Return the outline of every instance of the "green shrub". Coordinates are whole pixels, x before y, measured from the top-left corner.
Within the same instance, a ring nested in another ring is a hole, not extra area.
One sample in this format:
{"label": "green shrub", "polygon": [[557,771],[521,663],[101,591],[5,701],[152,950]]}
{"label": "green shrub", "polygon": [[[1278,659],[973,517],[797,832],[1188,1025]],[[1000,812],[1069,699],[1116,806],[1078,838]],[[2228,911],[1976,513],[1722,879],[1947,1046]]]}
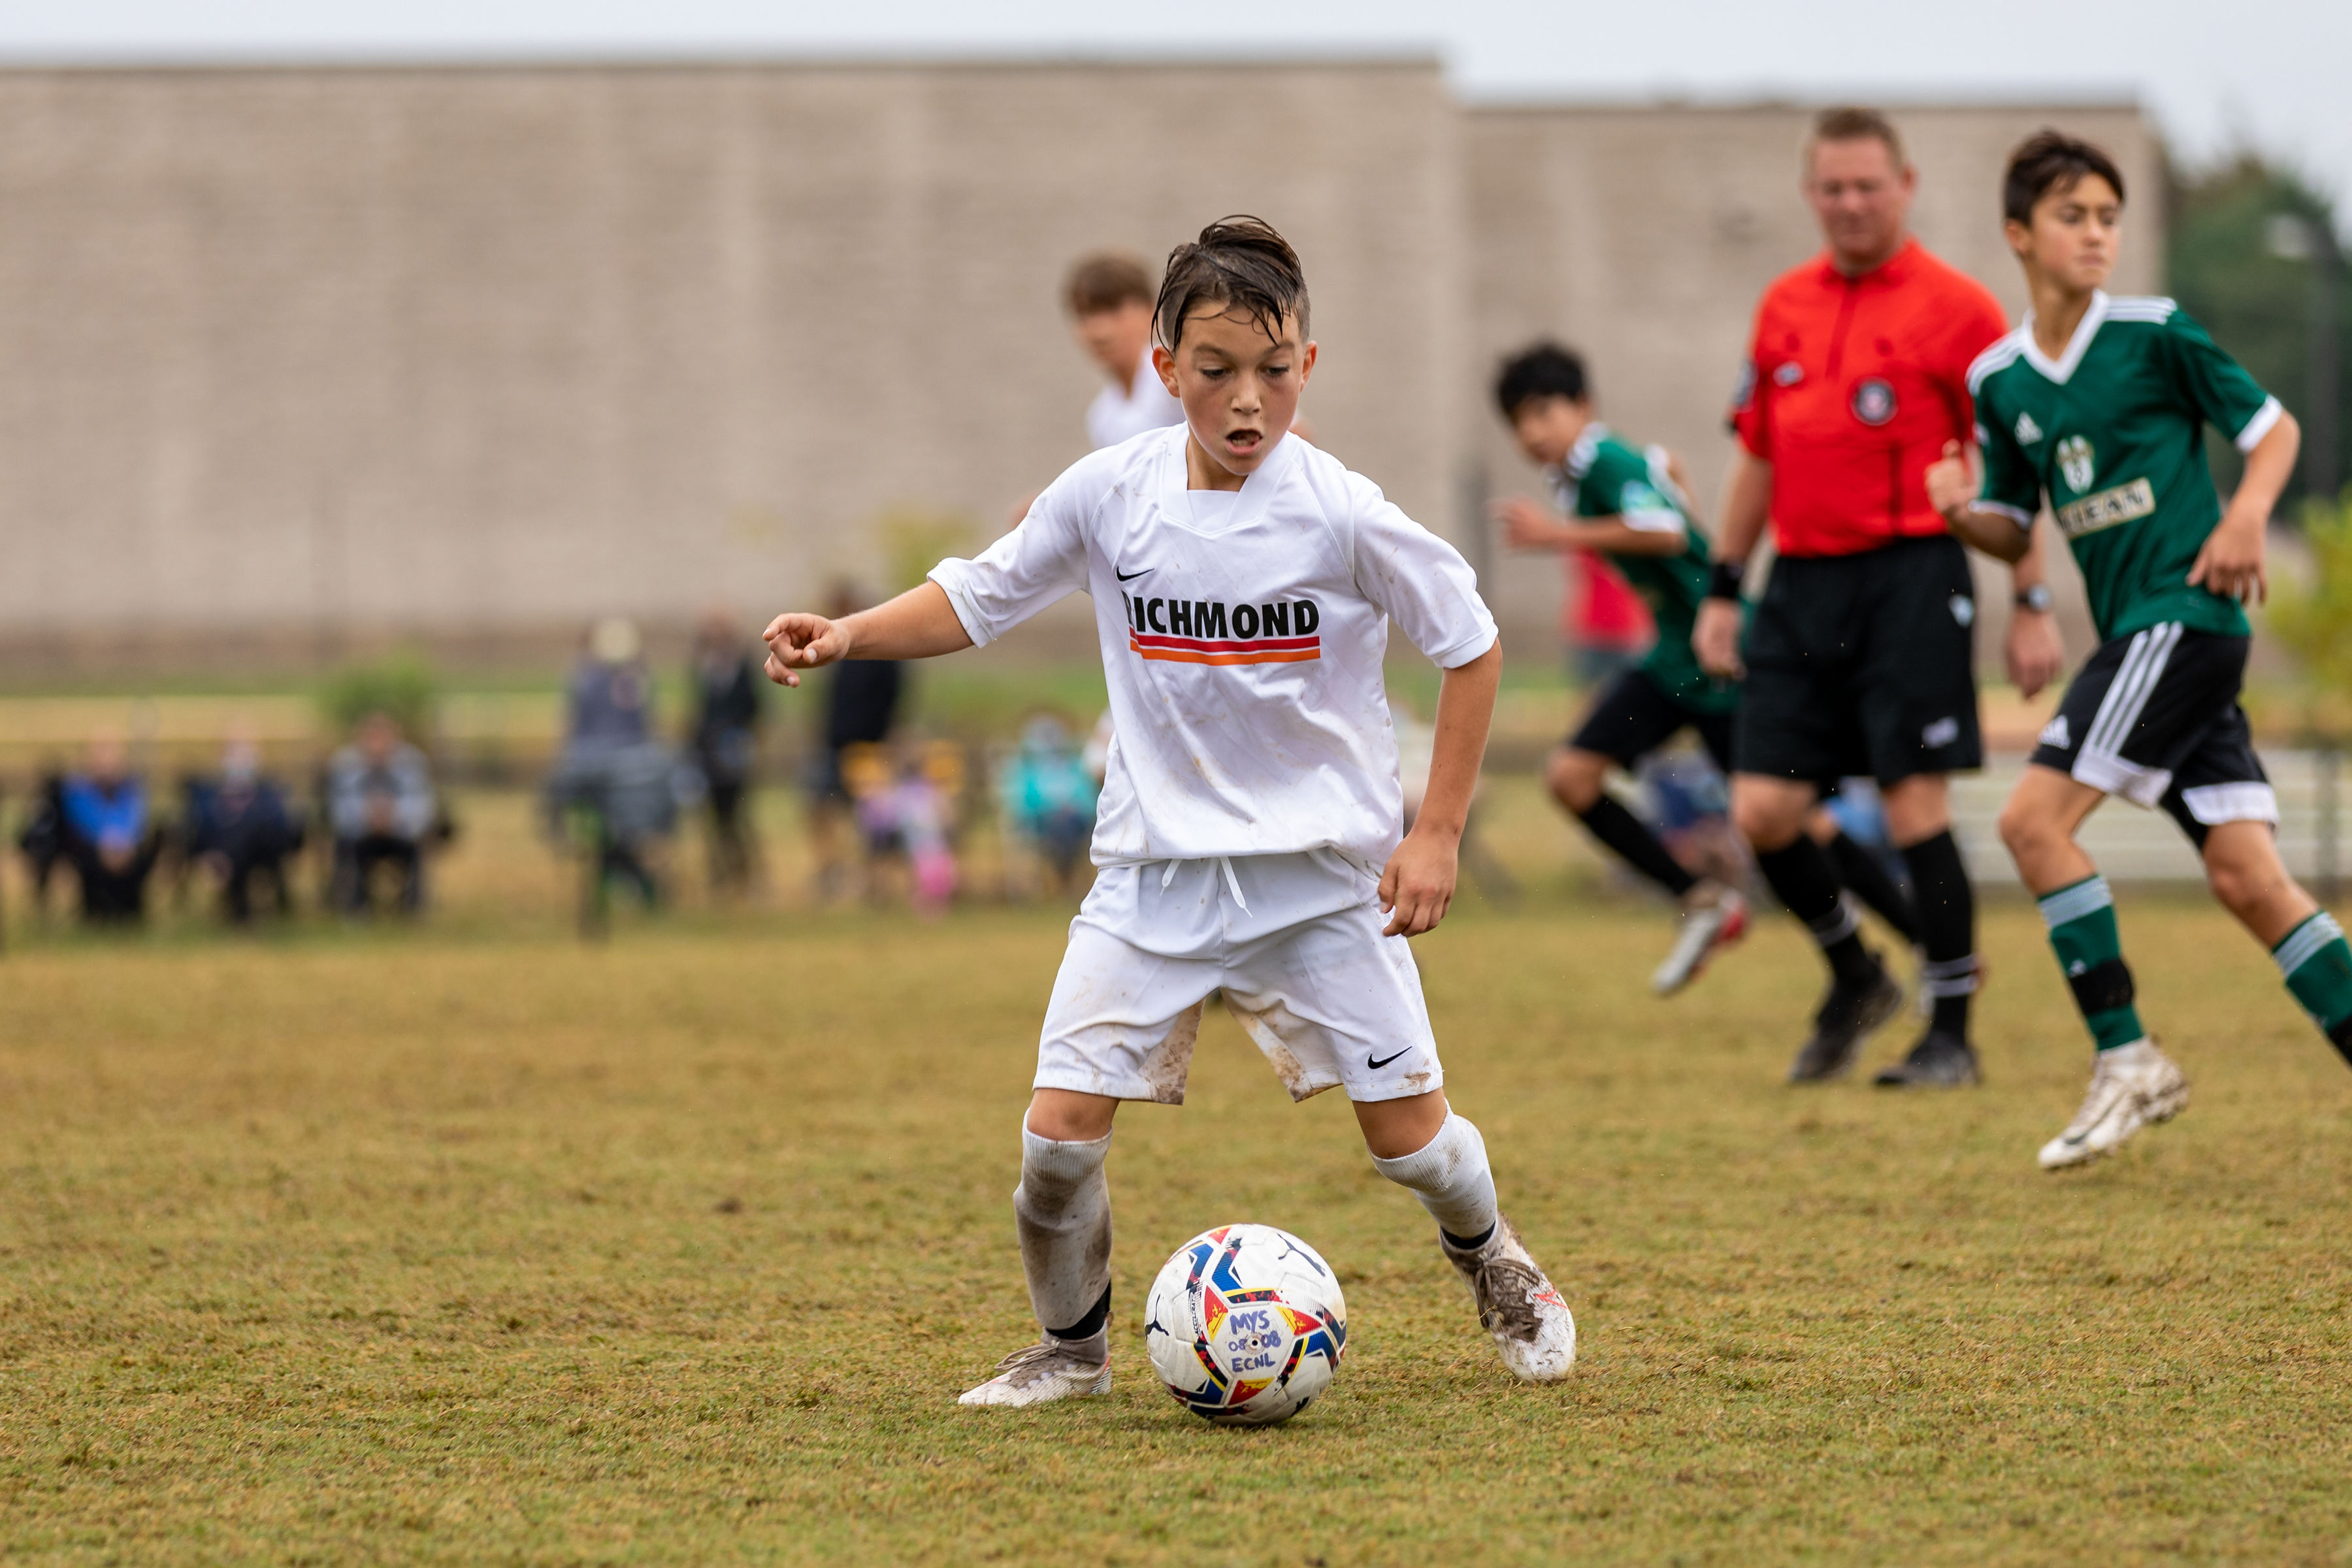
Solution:
{"label": "green shrub", "polygon": [[399,722],[407,738],[422,745],[430,742],[438,682],[432,668],[420,654],[401,651],[367,662],[344,666],[326,678],[316,695],[321,715],[337,736],[349,734],[367,714],[380,710],[388,712]]}

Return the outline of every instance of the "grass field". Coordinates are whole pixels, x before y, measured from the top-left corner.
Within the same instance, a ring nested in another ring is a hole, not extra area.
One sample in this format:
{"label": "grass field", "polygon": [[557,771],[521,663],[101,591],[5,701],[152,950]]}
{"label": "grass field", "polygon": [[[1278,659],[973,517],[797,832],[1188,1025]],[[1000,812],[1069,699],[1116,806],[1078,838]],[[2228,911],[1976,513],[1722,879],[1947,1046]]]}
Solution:
{"label": "grass field", "polygon": [[[982,909],[929,926],[882,912],[818,920],[688,913],[587,949],[567,938],[555,874],[539,914],[499,924],[478,866],[436,925],[240,943],[183,931],[131,945],[36,940],[0,968],[0,1559],[61,1563],[1088,1562],[1151,1563],[2343,1561],[2352,1558],[2345,1306],[2352,1285],[2352,1078],[2291,1006],[2263,955],[2201,903],[2126,898],[2125,927],[2152,1016],[2197,1083],[2191,1110],[2099,1169],[2052,1179],[2032,1159],[2079,1098],[2085,1051],[2030,905],[1990,908],[1982,1091],[1920,1099],[1779,1084],[1817,974],[1793,925],[1774,920],[1689,996],[1658,1005],[1642,991],[1664,917],[1539,879],[1515,913],[1473,900],[1420,950],[1458,1106],[1485,1129],[1511,1211],[1579,1312],[1583,1360],[1564,1387],[1510,1384],[1412,1200],[1376,1178],[1335,1095],[1294,1109],[1230,1021],[1205,1030],[1187,1108],[1130,1108],[1110,1162],[1119,1229],[1112,1397],[1026,1415],[959,1410],[951,1396],[1030,1331],[1011,1234],[1017,1121],[1065,913]],[[1299,1229],[1342,1271],[1352,1339],[1335,1394],[1287,1428],[1210,1429],[1156,1389],[1136,1327],[1144,1286],[1165,1251],[1205,1225],[1244,1216]]]}

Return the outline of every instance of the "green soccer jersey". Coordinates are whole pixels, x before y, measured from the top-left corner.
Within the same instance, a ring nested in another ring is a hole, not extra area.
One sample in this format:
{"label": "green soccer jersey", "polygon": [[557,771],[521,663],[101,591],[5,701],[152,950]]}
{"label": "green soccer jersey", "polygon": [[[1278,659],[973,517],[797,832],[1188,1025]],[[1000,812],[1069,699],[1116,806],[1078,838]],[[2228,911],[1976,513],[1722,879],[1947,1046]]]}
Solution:
{"label": "green soccer jersey", "polygon": [[1596,421],[1588,426],[1552,479],[1560,507],[1576,518],[1618,517],[1632,530],[1679,533],[1683,548],[1667,555],[1602,552],[1649,608],[1656,626],[1657,639],[1640,667],[1664,692],[1683,707],[1703,713],[1727,713],[1738,707],[1738,685],[1706,675],[1698,665],[1691,647],[1691,631],[1708,584],[1709,545],[1691,524],[1681,493],[1666,474],[1664,448],[1637,451]]}
{"label": "green soccer jersey", "polygon": [[1969,372],[1986,474],[1979,508],[2001,512],[2029,528],[2045,495],[2084,574],[2095,626],[2109,640],[2170,620],[2210,633],[2246,636],[2250,626],[2240,605],[2185,581],[2221,512],[2202,446],[2202,425],[2210,422],[2248,451],[2274,426],[2282,407],[2168,299],[2111,297],[2098,292],[2060,360],[2053,363],[2033,342],[2031,320],[1982,353]]}

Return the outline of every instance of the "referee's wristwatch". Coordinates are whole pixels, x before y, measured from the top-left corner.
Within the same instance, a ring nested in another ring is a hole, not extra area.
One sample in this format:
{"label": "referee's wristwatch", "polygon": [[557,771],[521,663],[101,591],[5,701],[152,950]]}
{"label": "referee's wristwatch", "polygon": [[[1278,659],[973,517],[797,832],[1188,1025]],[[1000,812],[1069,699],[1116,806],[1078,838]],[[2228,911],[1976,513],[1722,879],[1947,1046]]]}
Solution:
{"label": "referee's wristwatch", "polygon": [[2016,590],[2013,602],[2017,607],[2040,613],[2050,613],[2053,605],[2053,596],[2047,584],[2035,584],[2031,586]]}

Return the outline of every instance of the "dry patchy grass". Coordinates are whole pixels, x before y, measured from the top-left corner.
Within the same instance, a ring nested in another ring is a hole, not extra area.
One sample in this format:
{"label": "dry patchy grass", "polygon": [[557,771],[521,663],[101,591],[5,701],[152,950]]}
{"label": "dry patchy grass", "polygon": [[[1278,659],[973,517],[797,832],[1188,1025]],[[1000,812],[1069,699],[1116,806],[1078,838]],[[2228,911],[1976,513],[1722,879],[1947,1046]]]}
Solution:
{"label": "dry patchy grass", "polygon": [[[1579,1310],[1584,1361],[1565,1387],[1514,1387],[1500,1371],[1415,1205],[1372,1173],[1337,1096],[1293,1108],[1230,1023],[1204,1034],[1190,1107],[1129,1110],[1110,1163],[1119,1226],[1113,1396],[1034,1414],[961,1411],[951,1397],[1028,1331],[1008,1207],[1036,1019],[1060,951],[1061,914],[1039,911],[629,930],[603,950],[571,944],[554,918],[511,936],[440,929],[256,943],[36,944],[0,967],[0,1555],[56,1562],[1565,1562],[2336,1560],[2352,1525],[2345,1464],[2350,1079],[2292,1007],[2260,953],[2205,905],[2126,900],[2125,927],[2154,1019],[2197,1081],[2191,1110],[2097,1170],[2052,1179],[2031,1158],[2080,1095],[2084,1044],[2029,906],[1990,912],[1985,1089],[1919,1098],[1779,1084],[1817,975],[1795,930],[1773,921],[1687,997],[1658,1005],[1639,985],[1666,932],[1656,913],[1538,897],[1517,916],[1471,908],[1420,947],[1458,1105],[1485,1128],[1509,1208]],[[1236,1216],[1301,1231],[1343,1270],[1354,1337],[1335,1394],[1286,1429],[1225,1432],[1191,1419],[1152,1384],[1134,1319],[1152,1268],[1184,1236]]]}

